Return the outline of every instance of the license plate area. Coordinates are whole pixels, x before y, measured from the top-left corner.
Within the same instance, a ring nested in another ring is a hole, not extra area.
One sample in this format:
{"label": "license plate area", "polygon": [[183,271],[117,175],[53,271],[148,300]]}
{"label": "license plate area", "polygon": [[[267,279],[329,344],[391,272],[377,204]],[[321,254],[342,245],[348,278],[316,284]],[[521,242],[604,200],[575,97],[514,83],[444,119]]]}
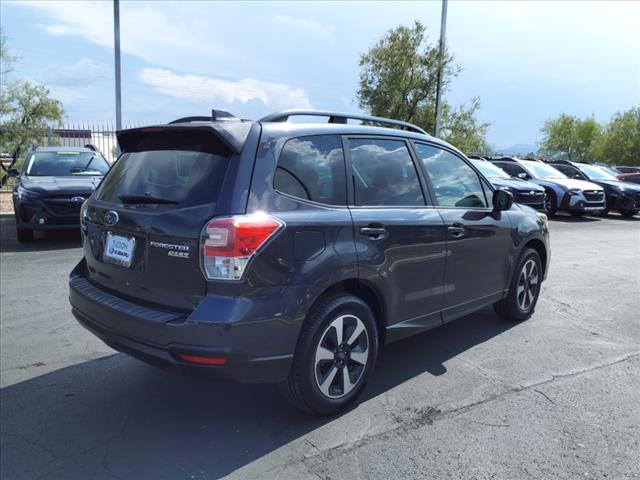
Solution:
{"label": "license plate area", "polygon": [[103,252],[103,261],[123,267],[128,268],[132,265],[135,247],[135,238],[126,236],[118,235],[111,232],[107,232],[104,251]]}

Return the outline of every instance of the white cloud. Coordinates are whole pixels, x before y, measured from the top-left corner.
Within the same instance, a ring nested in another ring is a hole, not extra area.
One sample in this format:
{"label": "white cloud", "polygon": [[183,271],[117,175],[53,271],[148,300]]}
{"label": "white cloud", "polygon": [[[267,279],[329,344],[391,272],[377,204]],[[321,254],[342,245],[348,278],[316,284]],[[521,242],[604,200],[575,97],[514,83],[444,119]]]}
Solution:
{"label": "white cloud", "polygon": [[257,101],[274,108],[312,108],[311,103],[302,89],[285,84],[261,81],[251,78],[247,78],[236,81],[230,81],[217,78],[188,74],[177,74],[169,70],[157,68],[143,68],[138,75],[139,80],[155,88],[158,93],[195,102],[213,105],[217,102],[222,102],[227,104],[240,103],[246,104],[251,101]]}
{"label": "white cloud", "polygon": [[307,33],[324,38],[330,38],[334,32],[333,27],[325,26],[318,22],[311,20],[300,18],[296,18],[286,15],[280,15],[273,16],[273,22],[281,24],[297,29],[302,30]]}
{"label": "white cloud", "polygon": [[76,62],[68,65],[50,68],[47,77],[47,83],[60,86],[84,86],[106,78],[110,78],[111,73],[107,65],[95,62],[94,60],[87,58],[82,58]]}
{"label": "white cloud", "polygon": [[[154,64],[163,65],[179,64],[183,68],[189,68],[199,64],[216,66],[233,58],[234,53],[228,45],[222,47],[212,32],[212,20],[200,11],[203,6],[189,2],[180,3],[168,2],[120,2],[120,15],[121,51],[125,54],[130,54]],[[45,16],[40,21],[40,26],[51,35],[81,37],[95,44],[112,49],[114,44],[113,29],[113,8],[111,2],[64,1],[50,2],[27,1],[19,3],[24,7],[37,11]]]}

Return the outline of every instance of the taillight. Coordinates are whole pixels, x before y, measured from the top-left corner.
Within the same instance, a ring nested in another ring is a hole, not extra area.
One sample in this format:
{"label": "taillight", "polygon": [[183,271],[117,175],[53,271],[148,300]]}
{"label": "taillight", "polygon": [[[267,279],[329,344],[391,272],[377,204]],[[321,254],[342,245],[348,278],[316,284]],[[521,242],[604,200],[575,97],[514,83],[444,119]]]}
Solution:
{"label": "taillight", "polygon": [[283,222],[273,217],[258,213],[254,214],[215,218],[208,222],[203,229],[201,246],[202,266],[206,278],[212,280],[236,280],[241,279],[248,263],[260,248],[284,226]]}

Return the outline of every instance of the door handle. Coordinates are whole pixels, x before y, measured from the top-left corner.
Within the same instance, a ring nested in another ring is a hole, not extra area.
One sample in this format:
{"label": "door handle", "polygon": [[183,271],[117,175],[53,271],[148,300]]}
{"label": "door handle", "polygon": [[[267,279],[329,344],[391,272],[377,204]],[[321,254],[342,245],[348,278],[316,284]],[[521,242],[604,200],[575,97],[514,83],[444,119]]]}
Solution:
{"label": "door handle", "polygon": [[448,227],[448,231],[453,238],[460,238],[464,237],[465,233],[465,229],[463,225],[461,224],[456,223],[451,226]]}
{"label": "door handle", "polygon": [[361,234],[367,236],[374,240],[381,239],[386,233],[386,229],[383,227],[363,227],[359,230]]}

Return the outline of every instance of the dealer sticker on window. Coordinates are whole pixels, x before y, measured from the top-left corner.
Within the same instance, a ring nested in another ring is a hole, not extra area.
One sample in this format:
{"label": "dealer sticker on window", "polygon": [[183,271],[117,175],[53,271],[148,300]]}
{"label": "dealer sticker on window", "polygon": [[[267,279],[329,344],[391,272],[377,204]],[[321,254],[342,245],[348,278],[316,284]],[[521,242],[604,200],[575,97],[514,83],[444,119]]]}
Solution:
{"label": "dealer sticker on window", "polygon": [[105,261],[125,267],[130,267],[132,263],[135,243],[135,238],[116,235],[108,231],[107,235],[105,249],[103,255]]}

